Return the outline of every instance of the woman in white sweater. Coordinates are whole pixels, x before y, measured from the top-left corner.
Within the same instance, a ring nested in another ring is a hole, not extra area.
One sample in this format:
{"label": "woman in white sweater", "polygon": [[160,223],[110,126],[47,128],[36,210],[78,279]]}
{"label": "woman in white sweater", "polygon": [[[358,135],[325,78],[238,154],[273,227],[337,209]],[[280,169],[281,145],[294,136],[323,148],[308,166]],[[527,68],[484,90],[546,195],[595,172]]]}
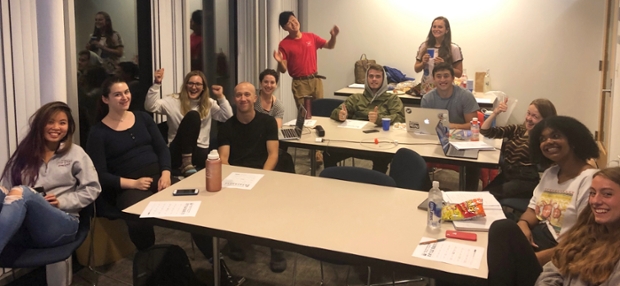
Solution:
{"label": "woman in white sweater", "polygon": [[188,176],[196,172],[196,168],[203,168],[209,149],[209,141],[212,119],[223,122],[232,117],[233,113],[231,106],[223,93],[223,87],[218,85],[212,85],[211,90],[217,100],[211,99],[208,92],[206,76],[200,71],[192,71],[186,75],[180,93],[167,95],[160,99],[159,92],[164,74],[163,68],[156,71],[154,75],[154,83],[149,90],[145,102],[145,110],[167,116],[168,134],[168,142],[170,150],[172,168],[178,168],[184,176]]}

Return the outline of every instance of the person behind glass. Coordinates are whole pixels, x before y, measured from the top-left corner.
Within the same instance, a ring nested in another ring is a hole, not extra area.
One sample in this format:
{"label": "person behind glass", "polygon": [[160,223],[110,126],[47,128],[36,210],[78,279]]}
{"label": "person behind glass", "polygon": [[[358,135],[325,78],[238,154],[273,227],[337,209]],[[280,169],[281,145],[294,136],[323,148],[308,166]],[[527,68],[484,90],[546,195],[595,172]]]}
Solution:
{"label": "person behind glass", "polygon": [[259,74],[260,88],[258,96],[254,106],[257,111],[271,116],[275,118],[279,129],[281,128],[283,123],[284,107],[281,102],[276,100],[276,98],[273,94],[277,87],[279,79],[279,73],[272,69],[266,69]]}
{"label": "person behind glass", "polygon": [[[447,63],[453,67],[455,77],[461,77],[463,69],[463,56],[459,46],[452,42],[452,36],[450,24],[447,18],[441,16],[433,19],[426,41],[420,45],[417,54],[414,69],[418,73],[427,68],[432,76],[432,64]],[[422,93],[424,94],[429,91],[434,87],[434,78],[425,74],[422,78]],[[438,54],[431,58],[428,49],[435,49]]]}
{"label": "person behind glass", "polygon": [[[43,105],[30,118],[30,129],[7,162],[1,175],[0,200],[0,254],[7,245],[14,244],[29,248],[46,248],[59,246],[74,241],[79,225],[79,212],[94,201],[102,190],[91,160],[81,147],[72,143],[72,137],[76,127],[70,109],[65,103],[56,101]],[[57,274],[48,269],[48,281]],[[33,189],[41,187],[44,193],[39,193]]]}
{"label": "person behind glass", "polygon": [[78,79],[85,73],[88,68],[92,67],[101,66],[101,60],[99,56],[95,53],[91,51],[87,50],[83,50],[78,53],[77,69],[78,67]]}
{"label": "person behind glass", "polygon": [[[122,210],[171,185],[170,162],[170,153],[159,130],[150,115],[144,112],[130,112],[129,108],[132,96],[126,83],[123,79],[115,76],[106,80],[102,87],[103,91],[97,117],[100,121],[91,128],[86,149],[92,159],[98,174],[100,183],[105,191],[102,194],[108,202],[115,203],[117,208]],[[138,250],[143,250],[153,245],[155,241],[153,226],[138,220],[126,220],[130,237]]]}
{"label": "person behind glass", "polygon": [[530,161],[529,142],[529,133],[534,127],[539,122],[545,118],[557,115],[554,105],[547,99],[536,99],[532,101],[528,107],[524,123],[498,127],[491,127],[493,122],[499,114],[506,112],[508,99],[506,97],[493,111],[493,113],[485,120],[480,129],[480,132],[484,137],[498,139],[505,138],[502,149],[503,160],[501,163],[501,171],[484,190],[488,191],[492,194],[499,200],[506,198],[531,198],[534,189],[540,180],[537,166]]}
{"label": "person behind glass", "polygon": [[204,168],[207,155],[209,151],[210,135],[212,119],[223,122],[232,117],[233,113],[231,106],[223,93],[223,87],[218,85],[212,85],[211,90],[217,101],[210,98],[206,78],[201,71],[191,71],[185,77],[179,94],[170,94],[160,99],[159,94],[164,74],[164,68],[155,71],[155,80],[147,94],[145,102],[145,109],[150,112],[167,115],[168,139],[172,163],[172,168],[179,169],[185,177],[195,173],[197,168]]}
{"label": "person behind glass", "polygon": [[[564,241],[565,235],[576,223],[578,215],[586,206],[593,175],[598,171],[588,164],[588,160],[598,158],[599,149],[588,128],[576,119],[564,116],[551,116],[540,121],[530,132],[530,151],[533,164],[552,165],[545,171],[534,191],[527,210],[516,223],[507,219],[494,222],[491,226],[489,232],[487,259],[489,267],[489,281],[491,285],[528,285],[518,277],[527,277],[534,271],[540,272],[540,268],[548,262],[557,251],[558,241]],[[526,259],[537,262],[524,267],[518,266],[518,259]],[[511,248],[518,248],[519,254],[512,257],[507,256]]]}
{"label": "person behind glass", "polygon": [[588,206],[580,214],[575,225],[565,236],[558,246],[551,261],[544,266],[542,272],[537,280],[536,285],[597,285],[605,286],[620,285],[620,245],[620,188],[620,167],[602,169],[594,175],[589,193]]}
{"label": "person behind glass", "polygon": [[203,71],[202,54],[202,43],[203,39],[202,34],[202,10],[196,10],[191,14],[190,25],[190,29],[193,31],[190,35],[190,45],[191,67],[192,70],[198,70]]}
{"label": "person behind glass", "polygon": [[[331,114],[330,118],[337,121],[342,122],[347,119],[366,120],[374,124],[374,126],[382,126],[382,118],[390,118],[391,124],[398,122],[404,122],[403,104],[398,96],[387,92],[388,88],[386,75],[382,66],[377,64],[371,64],[366,71],[366,83],[364,92],[360,94],[351,94],[344,103],[333,110]],[[336,166],[337,162],[341,161],[349,157],[356,157],[373,161],[373,170],[384,173],[386,172],[392,156],[380,153],[360,154],[362,153],[342,150],[327,150],[324,156],[325,168]]]}
{"label": "person behind glass", "polygon": [[123,55],[124,51],[124,47],[122,39],[119,33],[114,30],[112,26],[112,22],[109,14],[100,10],[95,16],[95,27],[85,48],[94,52],[101,57],[103,66],[106,70],[108,74],[113,74],[120,59]]}

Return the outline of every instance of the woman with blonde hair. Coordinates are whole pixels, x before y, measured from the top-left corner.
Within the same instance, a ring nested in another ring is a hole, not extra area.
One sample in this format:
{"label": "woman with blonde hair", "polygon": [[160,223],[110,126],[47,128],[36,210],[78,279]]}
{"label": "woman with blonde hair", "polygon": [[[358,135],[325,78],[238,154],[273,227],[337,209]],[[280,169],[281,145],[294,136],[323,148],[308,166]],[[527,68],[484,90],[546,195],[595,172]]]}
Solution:
{"label": "woman with blonde hair", "polygon": [[210,135],[212,119],[223,122],[232,117],[233,113],[231,106],[223,93],[223,87],[218,85],[211,86],[211,91],[218,100],[210,99],[206,78],[201,71],[192,71],[185,76],[180,93],[168,95],[160,99],[159,92],[164,74],[163,68],[156,71],[154,75],[155,80],[147,94],[145,102],[145,110],[167,116],[168,134],[168,141],[171,157],[171,164],[173,169],[179,169],[184,176],[188,176],[196,172],[196,168],[204,168],[206,157],[210,149]]}
{"label": "woman with blonde hair", "polygon": [[480,129],[480,133],[486,137],[497,139],[504,139],[502,150],[503,161],[501,163],[501,173],[483,190],[488,191],[492,194],[499,200],[507,198],[531,198],[533,191],[540,180],[537,165],[533,163],[530,157],[529,140],[529,134],[536,124],[542,120],[548,117],[557,115],[556,109],[551,101],[542,98],[533,100],[528,107],[523,124],[515,124],[498,127],[491,127],[497,115],[507,111],[507,97],[493,110],[493,113],[485,120]]}

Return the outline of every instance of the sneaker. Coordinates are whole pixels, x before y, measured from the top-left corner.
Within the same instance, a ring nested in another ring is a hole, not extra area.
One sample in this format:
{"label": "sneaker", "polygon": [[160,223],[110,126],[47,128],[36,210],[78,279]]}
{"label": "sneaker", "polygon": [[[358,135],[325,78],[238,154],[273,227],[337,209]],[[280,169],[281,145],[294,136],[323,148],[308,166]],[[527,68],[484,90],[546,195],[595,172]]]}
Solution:
{"label": "sneaker", "polygon": [[270,268],[272,272],[276,273],[280,273],[285,271],[287,266],[287,262],[281,250],[272,249],[271,252]]}
{"label": "sneaker", "polygon": [[183,177],[188,177],[196,173],[197,171],[195,167],[195,166],[190,164],[190,165],[185,166],[180,168],[181,169],[181,173]]}
{"label": "sneaker", "polygon": [[235,261],[241,261],[245,260],[245,250],[233,244],[229,243],[228,246],[229,246],[229,250],[228,257]]}

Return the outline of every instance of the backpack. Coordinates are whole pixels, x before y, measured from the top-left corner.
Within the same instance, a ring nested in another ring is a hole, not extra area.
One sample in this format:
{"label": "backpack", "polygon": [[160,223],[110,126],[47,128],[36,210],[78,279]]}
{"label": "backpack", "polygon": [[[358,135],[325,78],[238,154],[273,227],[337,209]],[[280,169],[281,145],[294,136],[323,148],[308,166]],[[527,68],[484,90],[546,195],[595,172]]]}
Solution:
{"label": "backpack", "polygon": [[384,69],[386,73],[387,77],[389,83],[398,83],[403,82],[409,80],[414,80],[414,78],[408,77],[398,69],[389,67],[384,65]]}
{"label": "backpack", "polygon": [[198,281],[193,271],[188,258],[184,250],[177,245],[163,244],[161,245],[155,245],[143,251],[138,251],[135,256],[133,262],[133,285],[138,286],[195,286],[204,284]]}

